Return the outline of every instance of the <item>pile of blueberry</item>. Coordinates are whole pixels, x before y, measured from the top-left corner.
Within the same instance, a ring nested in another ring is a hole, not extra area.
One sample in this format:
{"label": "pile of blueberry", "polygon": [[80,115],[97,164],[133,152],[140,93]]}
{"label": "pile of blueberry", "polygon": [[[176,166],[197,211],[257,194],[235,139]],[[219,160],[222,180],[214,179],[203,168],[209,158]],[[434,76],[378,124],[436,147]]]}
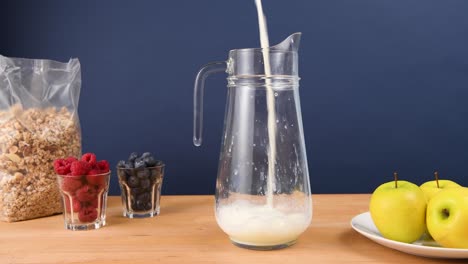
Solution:
{"label": "pile of blueberry", "polygon": [[162,173],[161,168],[162,162],[153,157],[150,152],[146,152],[141,155],[133,151],[130,155],[127,161],[122,160],[117,164],[118,170],[119,181],[121,185],[122,192],[128,197],[130,197],[131,204],[126,205],[134,211],[147,211],[152,209],[152,196],[157,194],[153,193],[153,189],[157,192],[159,187],[154,185],[161,182]]}

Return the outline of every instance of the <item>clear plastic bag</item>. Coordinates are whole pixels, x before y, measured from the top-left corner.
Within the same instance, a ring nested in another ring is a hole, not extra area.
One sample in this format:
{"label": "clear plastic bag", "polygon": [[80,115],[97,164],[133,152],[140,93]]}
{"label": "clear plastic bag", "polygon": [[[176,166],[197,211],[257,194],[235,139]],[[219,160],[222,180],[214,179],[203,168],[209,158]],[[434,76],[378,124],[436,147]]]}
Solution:
{"label": "clear plastic bag", "polygon": [[10,222],[30,219],[47,216],[63,212],[60,197],[53,166],[53,161],[58,158],[81,155],[81,133],[78,115],[78,106],[81,83],[81,69],[78,59],[72,59],[67,63],[45,60],[9,58],[0,55],[0,220]]}

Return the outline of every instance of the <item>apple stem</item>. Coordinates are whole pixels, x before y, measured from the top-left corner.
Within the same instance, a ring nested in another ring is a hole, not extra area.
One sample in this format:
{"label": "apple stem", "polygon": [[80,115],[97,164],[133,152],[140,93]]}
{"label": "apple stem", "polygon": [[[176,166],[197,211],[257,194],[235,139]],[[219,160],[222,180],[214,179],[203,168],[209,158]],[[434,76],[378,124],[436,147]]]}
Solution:
{"label": "apple stem", "polygon": [[396,188],[398,188],[398,184],[397,183],[398,179],[398,175],[397,172],[393,172],[395,173],[392,175],[394,175],[395,187]]}
{"label": "apple stem", "polygon": [[437,171],[435,171],[434,174],[437,187],[437,188],[441,188],[439,186],[439,176]]}

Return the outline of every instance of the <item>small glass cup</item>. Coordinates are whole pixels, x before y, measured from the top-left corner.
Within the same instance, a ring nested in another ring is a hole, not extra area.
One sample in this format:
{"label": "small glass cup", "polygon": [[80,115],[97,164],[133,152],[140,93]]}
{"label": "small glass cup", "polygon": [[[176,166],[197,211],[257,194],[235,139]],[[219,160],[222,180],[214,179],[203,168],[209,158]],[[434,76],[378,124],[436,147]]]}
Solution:
{"label": "small glass cup", "polygon": [[71,230],[89,230],[98,229],[101,227],[106,225],[106,219],[107,197],[108,193],[110,176],[111,172],[93,175],[74,176],[66,175],[57,175],[57,180],[61,195],[63,207],[65,228]]}
{"label": "small glass cup", "polygon": [[130,218],[144,218],[159,215],[160,211],[160,199],[165,165],[161,161],[157,161],[159,165],[153,167],[141,168],[117,168],[117,172],[120,186],[123,209],[123,216]]}

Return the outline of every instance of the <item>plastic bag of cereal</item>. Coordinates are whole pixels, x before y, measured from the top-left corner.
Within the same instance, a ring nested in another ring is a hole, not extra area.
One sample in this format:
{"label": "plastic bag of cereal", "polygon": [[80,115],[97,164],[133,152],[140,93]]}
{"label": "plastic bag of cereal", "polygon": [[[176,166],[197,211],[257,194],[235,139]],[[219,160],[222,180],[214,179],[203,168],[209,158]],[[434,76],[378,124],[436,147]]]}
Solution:
{"label": "plastic bag of cereal", "polygon": [[78,114],[78,106],[81,83],[81,71],[78,59],[72,59],[67,63],[45,60],[9,58],[0,55],[0,220],[10,222],[30,219],[47,216],[63,212],[53,166],[53,161],[58,158],[81,155],[81,137]]}

